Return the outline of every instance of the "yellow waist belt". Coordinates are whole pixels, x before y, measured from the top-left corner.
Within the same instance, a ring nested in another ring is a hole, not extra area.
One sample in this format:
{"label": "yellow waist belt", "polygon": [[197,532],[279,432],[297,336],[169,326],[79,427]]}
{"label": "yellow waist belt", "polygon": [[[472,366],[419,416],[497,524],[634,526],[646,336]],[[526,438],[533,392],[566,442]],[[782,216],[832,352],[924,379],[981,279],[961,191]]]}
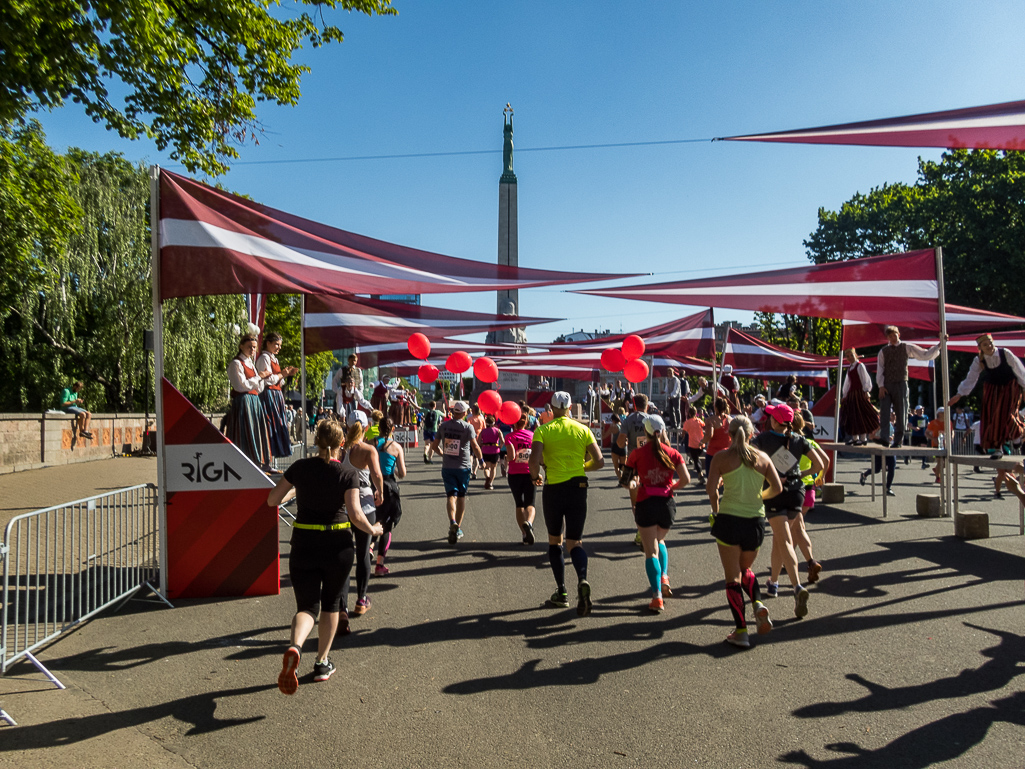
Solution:
{"label": "yellow waist belt", "polygon": [[306,524],[297,522],[293,524],[293,528],[306,530],[329,531],[335,531],[351,528],[351,522],[324,525],[314,524]]}

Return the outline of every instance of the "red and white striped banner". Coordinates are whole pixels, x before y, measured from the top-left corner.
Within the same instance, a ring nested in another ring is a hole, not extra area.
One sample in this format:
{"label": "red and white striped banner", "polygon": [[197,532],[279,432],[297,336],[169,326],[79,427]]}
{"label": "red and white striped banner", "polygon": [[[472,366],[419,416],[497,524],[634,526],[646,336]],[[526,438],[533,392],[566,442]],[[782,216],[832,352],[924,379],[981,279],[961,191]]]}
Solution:
{"label": "red and white striped banner", "polygon": [[875,322],[881,317],[896,325],[925,322],[927,318],[937,319],[938,313],[938,286],[936,275],[935,252],[931,249],[899,254],[892,254],[798,268],[759,272],[733,276],[614,288],[577,290],[582,294],[669,303]]}
{"label": "red and white striped banner", "polygon": [[[884,331],[886,325],[897,325],[900,329],[902,338],[915,341],[931,337],[938,338],[939,328],[938,316],[929,317],[925,316],[913,325],[897,323],[891,320],[881,323],[843,320],[842,345],[844,349],[886,344],[887,340]],[[1025,318],[1021,317],[954,305],[946,303],[945,308],[947,331],[950,335],[972,334],[976,335],[1010,327],[1025,326]],[[920,342],[927,347],[935,343]]]}
{"label": "red and white striped banner", "polygon": [[777,132],[725,137],[720,140],[876,146],[926,147],[1025,150],[1025,100],[984,106],[919,114],[908,116]]}
{"label": "red and white striped banner", "polygon": [[722,362],[733,366],[735,375],[747,378],[781,380],[793,374],[803,383],[824,386],[828,385],[828,368],[836,365],[837,359],[788,349],[774,345],[731,327],[728,333]]}
{"label": "red and white striped banner", "polygon": [[397,245],[331,227],[282,212],[162,170],[160,176],[160,298],[236,293],[375,294],[412,294],[507,290],[609,279],[626,276],[560,272],[507,266],[452,257]]}
{"label": "red and white striped banner", "polygon": [[307,354],[379,343],[406,342],[411,334],[418,332],[433,340],[442,340],[449,336],[491,331],[549,323],[559,319],[540,318],[478,313],[356,297],[310,296],[306,302],[305,336]]}

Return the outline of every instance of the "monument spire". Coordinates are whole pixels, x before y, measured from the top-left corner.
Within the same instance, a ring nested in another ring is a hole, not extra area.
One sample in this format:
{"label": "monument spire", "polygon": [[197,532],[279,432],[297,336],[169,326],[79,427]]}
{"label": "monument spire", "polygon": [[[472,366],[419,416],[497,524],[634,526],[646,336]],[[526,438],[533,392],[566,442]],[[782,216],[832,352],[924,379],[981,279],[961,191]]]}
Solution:
{"label": "monument spire", "polygon": [[[517,178],[513,170],[513,109],[508,102],[503,111],[503,172],[499,181],[498,265],[518,267]],[[519,315],[518,291],[514,290],[497,291],[497,310],[498,314]],[[525,329],[519,328],[488,333],[488,342],[526,344]]]}

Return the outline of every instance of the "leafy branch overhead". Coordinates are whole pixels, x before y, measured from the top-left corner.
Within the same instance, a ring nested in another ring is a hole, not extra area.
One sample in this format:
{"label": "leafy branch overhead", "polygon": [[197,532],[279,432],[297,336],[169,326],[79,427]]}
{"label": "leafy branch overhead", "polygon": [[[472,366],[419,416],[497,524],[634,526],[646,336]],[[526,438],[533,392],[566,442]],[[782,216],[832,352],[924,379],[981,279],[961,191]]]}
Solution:
{"label": "leafy branch overhead", "polygon": [[342,30],[325,20],[325,10],[355,11],[369,15],[393,15],[391,0],[301,0],[286,4],[264,0],[21,0],[6,4],[4,24],[0,24],[0,124],[19,119],[35,109],[59,107],[68,100],[83,104],[88,115],[127,138],[151,137],[161,150],[171,147],[171,157],[193,172],[224,173],[241,146],[261,132],[256,103],[265,101],[294,106],[301,95],[300,79],[310,68],[292,61],[294,54],[308,43],[314,48],[343,40]]}

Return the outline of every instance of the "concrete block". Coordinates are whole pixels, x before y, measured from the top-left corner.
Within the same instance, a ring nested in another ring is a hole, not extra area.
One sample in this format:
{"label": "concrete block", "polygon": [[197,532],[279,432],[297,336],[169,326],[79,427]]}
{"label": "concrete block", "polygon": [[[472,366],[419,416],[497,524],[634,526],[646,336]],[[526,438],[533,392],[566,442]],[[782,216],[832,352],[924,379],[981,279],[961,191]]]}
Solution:
{"label": "concrete block", "polygon": [[989,518],[987,513],[972,511],[960,511],[955,515],[954,530],[955,536],[962,539],[981,539],[989,537]]}
{"label": "concrete block", "polygon": [[843,484],[835,483],[828,483],[819,488],[819,499],[824,504],[839,504],[845,502],[845,488]]}
{"label": "concrete block", "polygon": [[931,494],[918,494],[916,497],[916,509],[919,517],[934,518],[941,517],[942,512],[940,496]]}

